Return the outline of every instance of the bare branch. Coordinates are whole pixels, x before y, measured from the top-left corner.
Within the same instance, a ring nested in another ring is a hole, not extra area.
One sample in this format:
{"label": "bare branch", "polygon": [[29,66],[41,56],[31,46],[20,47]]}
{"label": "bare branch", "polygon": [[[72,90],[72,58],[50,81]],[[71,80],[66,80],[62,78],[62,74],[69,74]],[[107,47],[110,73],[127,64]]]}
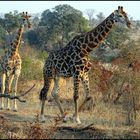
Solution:
{"label": "bare branch", "polygon": [[91,127],[95,124],[93,123],[92,123],[87,126],[83,128],[81,128],[82,132],[83,130],[87,130],[94,127]]}
{"label": "bare branch", "polygon": [[2,97],[12,99],[10,100],[16,99],[20,101],[21,102],[26,102],[26,100],[21,100],[19,96],[11,96],[8,94],[0,94],[0,99]]}
{"label": "bare branch", "polygon": [[0,99],[2,97],[12,99],[10,100],[16,99],[21,102],[26,102],[26,100],[19,99],[21,98],[19,97],[24,96],[32,90],[35,86],[35,83],[31,88],[24,93],[18,96],[11,96],[8,94],[0,94]]}

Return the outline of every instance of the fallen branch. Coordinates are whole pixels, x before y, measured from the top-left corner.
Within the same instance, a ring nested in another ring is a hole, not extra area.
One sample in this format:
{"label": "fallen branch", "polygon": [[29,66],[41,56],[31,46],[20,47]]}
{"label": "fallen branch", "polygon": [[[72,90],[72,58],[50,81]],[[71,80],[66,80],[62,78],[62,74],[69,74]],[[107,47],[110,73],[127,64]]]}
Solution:
{"label": "fallen branch", "polygon": [[12,99],[10,100],[16,99],[21,102],[26,102],[26,100],[19,99],[21,98],[20,97],[24,96],[32,90],[35,86],[35,83],[31,88],[24,93],[18,96],[11,96],[8,94],[0,94],[0,99],[2,97]]}
{"label": "fallen branch", "polygon": [[93,127],[90,127],[94,125],[94,123],[91,124],[83,128],[81,128],[82,132],[84,130],[92,129],[91,128],[93,129]]}
{"label": "fallen branch", "polygon": [[87,130],[92,129],[92,130],[96,128],[92,127],[93,125],[93,123],[85,127],[74,128],[69,126],[65,126],[61,127],[63,126],[56,128],[61,131],[67,130],[68,131],[79,132]]}
{"label": "fallen branch", "polygon": [[11,96],[8,94],[0,94],[0,99],[2,97],[12,99],[10,100],[16,99],[20,101],[21,102],[26,102],[26,100],[19,99],[21,98],[18,96]]}

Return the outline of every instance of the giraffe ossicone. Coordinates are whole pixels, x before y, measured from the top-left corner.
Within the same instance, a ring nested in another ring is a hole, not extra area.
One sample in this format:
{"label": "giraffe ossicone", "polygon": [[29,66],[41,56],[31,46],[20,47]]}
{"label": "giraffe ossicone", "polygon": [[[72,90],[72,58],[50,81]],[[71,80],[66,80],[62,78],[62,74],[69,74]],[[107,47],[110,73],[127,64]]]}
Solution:
{"label": "giraffe ossicone", "polygon": [[[91,97],[89,91],[89,82],[88,73],[91,68],[91,64],[89,59],[88,56],[91,51],[95,48],[98,47],[100,42],[102,42],[112,28],[115,24],[115,23],[119,22],[127,25],[129,28],[131,24],[128,18],[126,13],[123,9],[123,7],[119,6],[117,10],[116,10],[112,13],[102,22],[96,27],[92,30],[90,31],[74,37],[65,47],[58,50],[50,53],[44,65],[43,73],[44,77],[44,85],[42,89],[41,90],[39,97],[42,103],[41,106],[41,112],[40,114],[43,119],[43,123],[44,121],[44,112],[45,100],[47,99],[47,95],[52,81],[54,81],[54,85],[52,93],[53,96],[59,109],[62,116],[64,115],[64,112],[61,106],[59,99],[59,81],[60,77],[73,77],[74,85],[74,92],[73,96],[75,107],[75,111],[74,116],[77,123],[80,123],[79,114],[78,112],[80,111],[82,107]],[[79,91],[79,86],[80,82],[82,82],[85,90],[86,96],[86,98],[80,106],[78,105]]]}

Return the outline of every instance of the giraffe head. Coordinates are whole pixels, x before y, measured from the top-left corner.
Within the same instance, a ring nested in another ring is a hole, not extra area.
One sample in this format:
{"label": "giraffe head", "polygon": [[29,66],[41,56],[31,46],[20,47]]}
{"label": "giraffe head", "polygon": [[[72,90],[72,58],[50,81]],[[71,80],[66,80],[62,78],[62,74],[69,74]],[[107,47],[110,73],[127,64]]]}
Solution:
{"label": "giraffe head", "polygon": [[26,25],[25,24],[27,23],[28,24],[28,28],[31,28],[31,24],[29,20],[31,16],[30,15],[29,16],[27,12],[23,12],[21,16],[22,18],[22,24]]}
{"label": "giraffe head", "polygon": [[115,22],[119,22],[127,25],[128,29],[129,28],[131,27],[131,23],[128,17],[126,12],[124,11],[122,6],[118,6],[118,9],[114,11],[114,20]]}

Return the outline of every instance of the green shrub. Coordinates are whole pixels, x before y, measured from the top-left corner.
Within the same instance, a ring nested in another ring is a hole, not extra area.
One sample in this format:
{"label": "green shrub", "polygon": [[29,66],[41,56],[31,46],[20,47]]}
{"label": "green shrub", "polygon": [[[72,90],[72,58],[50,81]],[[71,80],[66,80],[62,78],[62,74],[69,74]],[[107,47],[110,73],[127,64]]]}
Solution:
{"label": "green shrub", "polygon": [[21,78],[25,80],[42,80],[43,78],[43,67],[45,59],[47,59],[48,54],[47,53],[40,50],[37,50],[33,48],[31,48],[27,45],[23,46],[21,46],[20,51],[22,62]]}
{"label": "green shrub", "polygon": [[22,66],[21,77],[22,79],[26,79],[27,81],[27,79],[34,80],[41,80],[42,78],[43,65],[42,61],[41,61],[37,59],[33,59],[29,57],[26,57],[22,59]]}
{"label": "green shrub", "polygon": [[45,61],[47,59],[48,55],[48,53],[47,52],[38,50],[38,53],[37,58],[42,61]]}

